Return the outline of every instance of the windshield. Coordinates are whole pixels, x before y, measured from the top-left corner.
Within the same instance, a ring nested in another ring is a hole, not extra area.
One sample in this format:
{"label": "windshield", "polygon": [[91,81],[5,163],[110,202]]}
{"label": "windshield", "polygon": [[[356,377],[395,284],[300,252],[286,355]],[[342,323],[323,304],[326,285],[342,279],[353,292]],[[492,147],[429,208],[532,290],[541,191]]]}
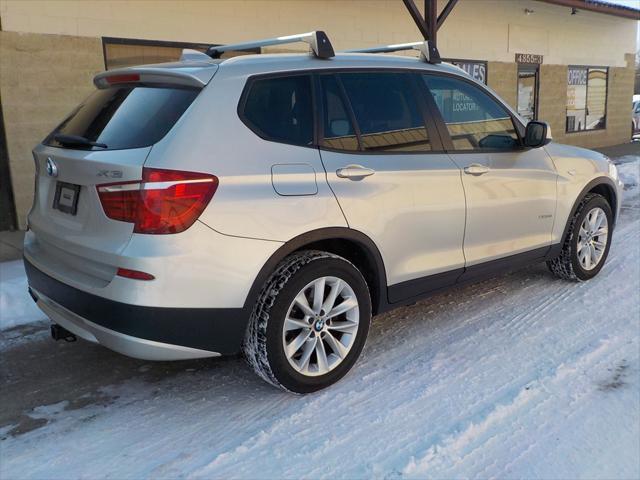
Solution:
{"label": "windshield", "polygon": [[105,150],[105,147],[95,147],[87,144],[62,142],[55,139],[56,135],[82,137],[88,141],[106,145],[107,150],[138,148],[150,146],[162,139],[182,115],[199,93],[199,89],[136,86],[123,86],[97,90],[88,98],[45,139],[44,144],[51,146],[88,150],[93,149]]}

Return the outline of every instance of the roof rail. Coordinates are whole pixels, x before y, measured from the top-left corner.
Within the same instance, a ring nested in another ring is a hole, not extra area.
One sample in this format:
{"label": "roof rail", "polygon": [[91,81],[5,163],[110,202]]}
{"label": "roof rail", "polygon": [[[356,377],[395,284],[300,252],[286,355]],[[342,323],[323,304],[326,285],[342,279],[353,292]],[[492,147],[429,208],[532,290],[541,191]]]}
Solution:
{"label": "roof rail", "polygon": [[207,55],[213,58],[219,58],[222,53],[229,51],[235,51],[261,47],[294,43],[300,42],[304,42],[309,44],[313,53],[317,58],[326,59],[333,57],[335,54],[331,43],[324,31],[315,31],[306,33],[294,35],[278,37],[267,39],[248,42],[218,46],[212,46],[207,51]]}
{"label": "roof rail", "polygon": [[359,49],[347,50],[343,53],[388,53],[400,51],[417,50],[421,53],[421,57],[426,61],[433,64],[441,63],[441,59],[438,50],[429,43],[429,41],[419,41],[421,42],[416,42],[397,44]]}

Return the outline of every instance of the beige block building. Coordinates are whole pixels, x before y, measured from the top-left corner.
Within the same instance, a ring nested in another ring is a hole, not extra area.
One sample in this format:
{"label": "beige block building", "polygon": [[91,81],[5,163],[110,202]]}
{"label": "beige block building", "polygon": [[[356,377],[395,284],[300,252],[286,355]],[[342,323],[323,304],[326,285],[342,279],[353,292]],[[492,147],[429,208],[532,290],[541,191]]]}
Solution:
{"label": "beige block building", "polygon": [[[2,109],[0,139],[0,229],[23,227],[32,201],[34,169],[31,150],[75,106],[93,90],[92,77],[103,69],[177,59],[183,47],[204,49],[207,45],[229,43],[315,30],[326,30],[336,50],[420,40],[420,34],[401,0],[110,0],[0,0],[0,101]],[[633,90],[636,37],[640,13],[627,8],[602,5],[591,0],[460,0],[438,33],[438,46],[442,57],[454,62],[488,85],[526,117],[549,121],[554,138],[560,142],[589,147],[619,144],[630,140],[630,106]],[[447,1],[440,0],[440,10]]]}

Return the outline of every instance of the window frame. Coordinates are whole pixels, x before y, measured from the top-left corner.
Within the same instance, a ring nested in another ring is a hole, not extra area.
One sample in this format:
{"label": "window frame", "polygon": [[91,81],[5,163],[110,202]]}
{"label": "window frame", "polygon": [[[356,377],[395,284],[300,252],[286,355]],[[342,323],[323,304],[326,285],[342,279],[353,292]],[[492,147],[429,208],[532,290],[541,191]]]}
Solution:
{"label": "window frame", "polygon": [[609,77],[610,69],[608,66],[586,65],[568,65],[567,70],[567,82],[566,86],[567,90],[567,97],[568,95],[568,72],[572,69],[587,69],[587,81],[585,91],[585,106],[588,106],[588,98],[589,90],[588,77],[590,69],[602,69],[606,71],[605,93],[604,116],[604,123],[603,127],[580,130],[568,130],[567,119],[567,106],[565,101],[565,134],[569,135],[578,134],[584,134],[590,132],[602,131],[607,129],[608,106],[609,90]]}
{"label": "window frame", "polygon": [[523,151],[530,149],[524,143],[525,126],[508,106],[500,100],[482,84],[474,80],[447,72],[431,71],[424,70],[421,74],[437,77],[445,77],[452,78],[466,83],[480,90],[505,110],[514,125],[515,131],[519,141],[519,145],[515,148],[507,150],[501,149],[461,150],[455,150],[453,142],[445,121],[435,101],[427,84],[421,79],[424,85],[424,91],[430,93],[427,96],[425,92],[426,101],[435,112],[434,118],[437,124],[446,152],[452,154],[470,154],[493,153],[502,153]]}
{"label": "window frame", "polygon": [[[452,153],[459,154],[500,153],[530,149],[523,144],[525,127],[513,111],[482,84],[472,79],[455,73],[418,68],[378,67],[330,67],[328,68],[315,68],[252,74],[248,76],[239,99],[236,111],[239,118],[246,127],[263,140],[276,143],[352,155],[423,155]],[[345,150],[331,148],[320,144],[324,137],[323,127],[324,109],[321,98],[320,75],[329,74],[336,75],[345,107],[352,123],[360,144],[360,132],[351,106],[338,75],[342,73],[402,73],[411,76],[411,84],[433,149],[422,151],[397,151]],[[455,150],[445,122],[421,76],[426,75],[455,78],[479,89],[504,108],[514,124],[520,143],[520,147],[512,150],[489,149],[483,150]],[[272,139],[252,126],[243,113],[249,91],[253,82],[257,80],[302,75],[311,76],[313,111],[313,142],[309,145],[300,145]]]}
{"label": "window frame", "polygon": [[[316,110],[318,93],[312,71],[300,70],[294,71],[280,72],[252,75],[247,78],[236,110],[239,118],[244,125],[261,139],[271,142],[285,145],[289,145],[304,148],[318,148],[318,120]],[[253,85],[257,81],[277,79],[282,78],[298,77],[305,76],[309,77],[309,83],[311,91],[312,129],[312,140],[310,144],[306,145],[284,141],[272,138],[264,132],[248,118],[245,113],[246,104]]]}

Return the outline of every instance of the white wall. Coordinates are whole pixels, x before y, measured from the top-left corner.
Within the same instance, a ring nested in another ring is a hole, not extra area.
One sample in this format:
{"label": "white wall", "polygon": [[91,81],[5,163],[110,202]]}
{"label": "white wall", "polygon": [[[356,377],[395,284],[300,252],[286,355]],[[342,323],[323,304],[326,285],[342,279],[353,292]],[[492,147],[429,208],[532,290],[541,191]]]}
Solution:
{"label": "white wall", "polygon": [[[151,1],[139,0],[0,0],[0,12],[3,30],[10,31],[95,37],[108,36],[163,40],[223,43],[288,34],[317,29],[325,29],[337,49],[418,40],[420,35],[400,0],[182,0]],[[530,0],[461,0],[439,33],[439,45],[442,56],[450,57],[513,62],[515,53],[533,53],[545,55],[544,62],[551,64],[580,64],[626,66],[624,54],[635,52],[637,22],[608,15],[582,11],[575,15],[570,15],[570,9]],[[525,15],[524,8],[535,10],[531,15]]]}

